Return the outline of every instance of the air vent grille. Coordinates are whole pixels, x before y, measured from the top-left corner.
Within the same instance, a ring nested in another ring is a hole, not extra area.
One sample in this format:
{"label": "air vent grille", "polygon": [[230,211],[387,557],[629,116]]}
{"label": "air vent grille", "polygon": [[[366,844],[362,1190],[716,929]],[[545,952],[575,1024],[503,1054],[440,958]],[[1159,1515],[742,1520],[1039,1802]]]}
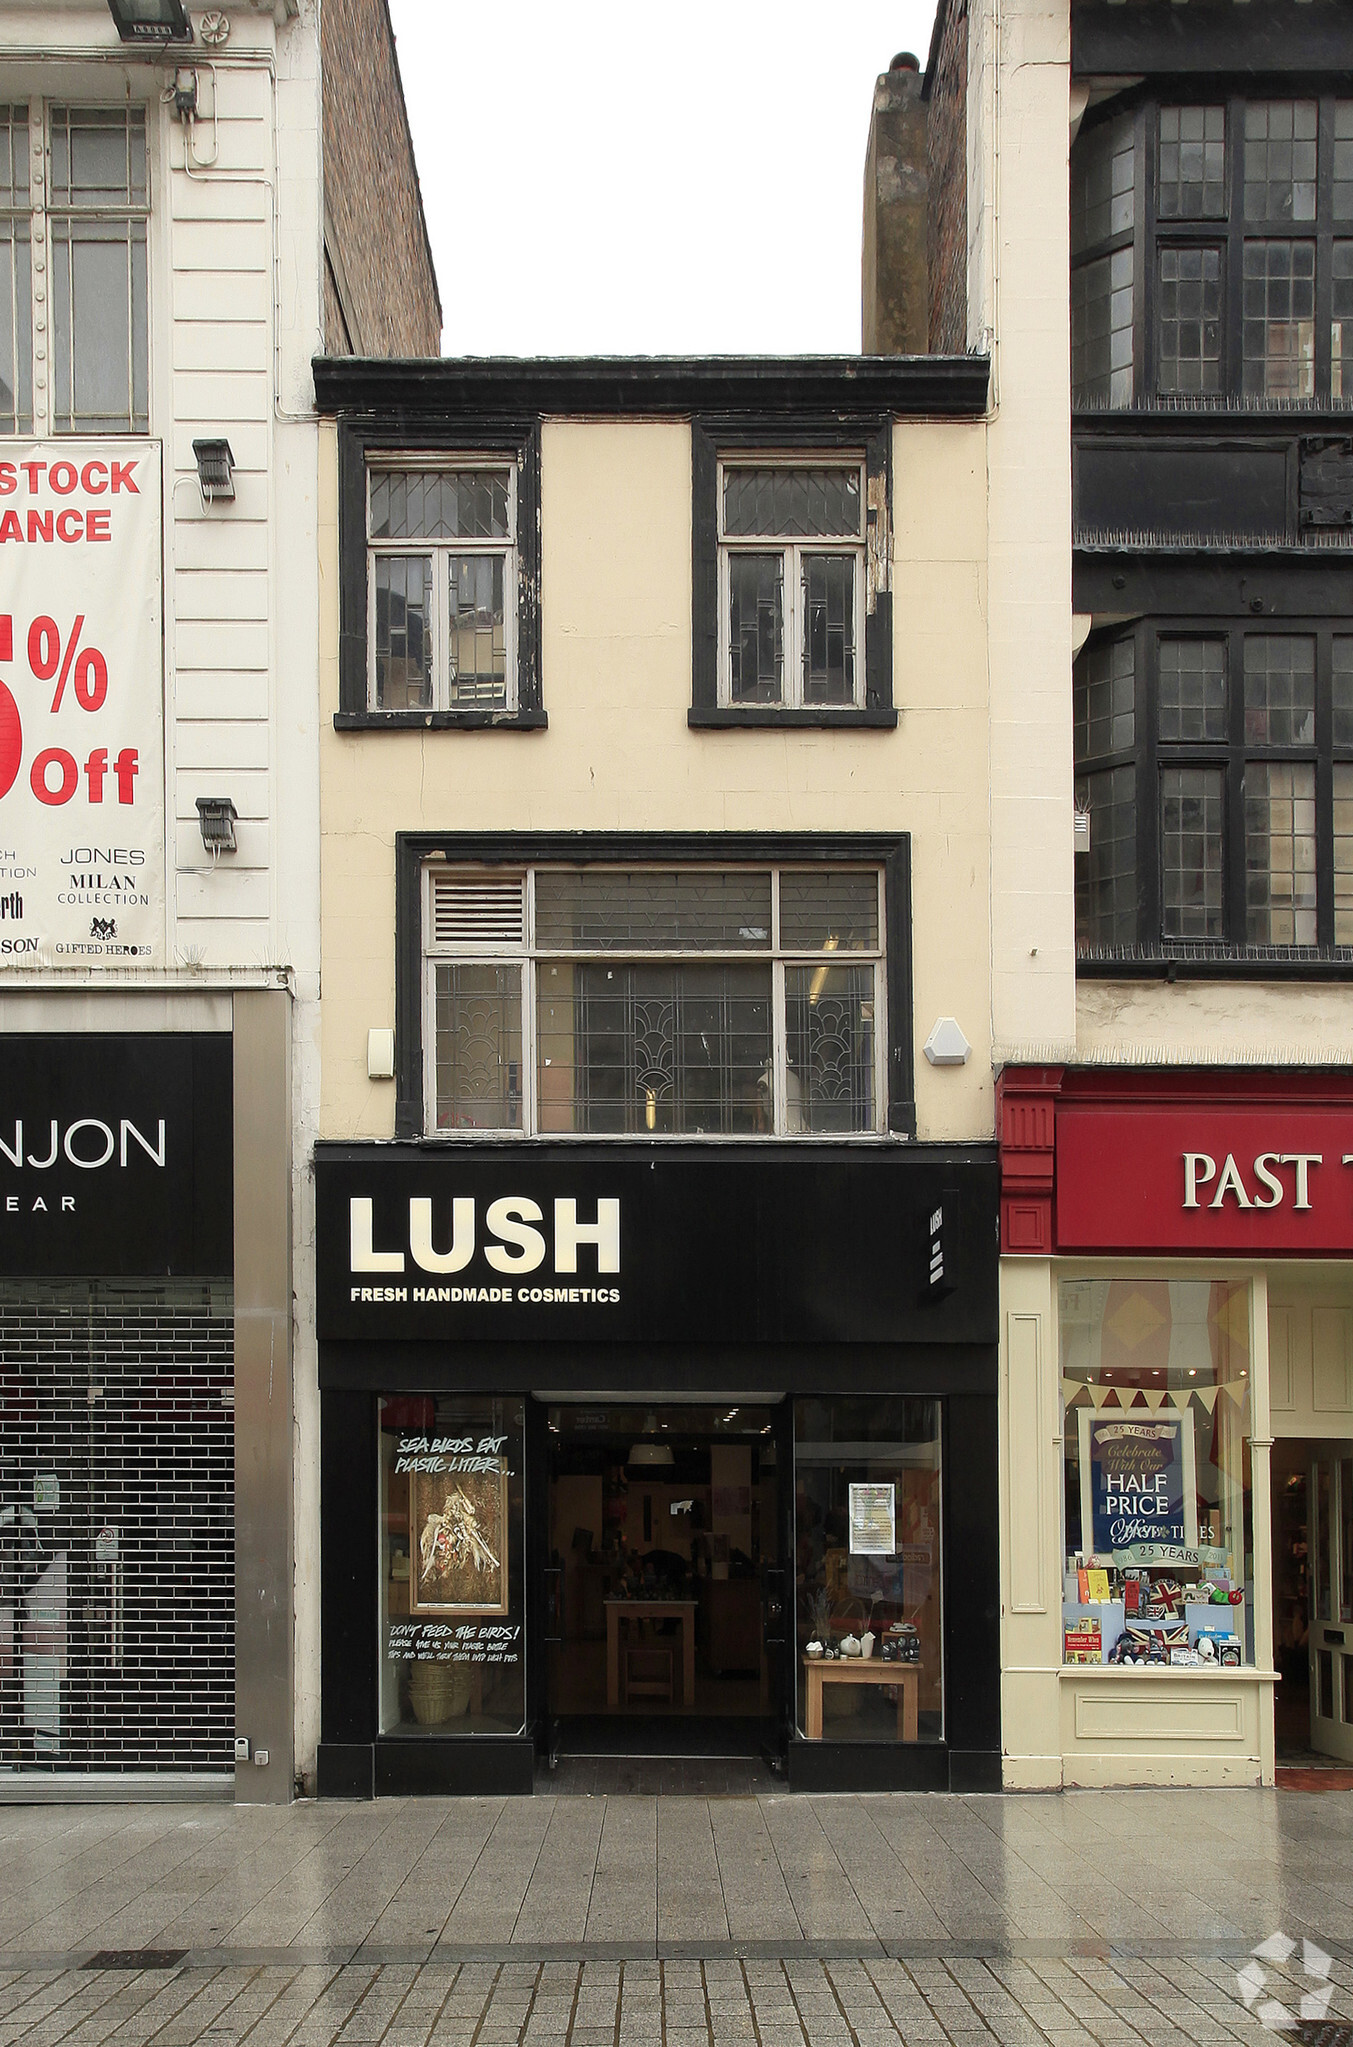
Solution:
{"label": "air vent grille", "polygon": [[431,935],[434,948],[460,952],[522,945],[524,938],[525,886],[523,877],[488,878],[433,874],[431,881]]}

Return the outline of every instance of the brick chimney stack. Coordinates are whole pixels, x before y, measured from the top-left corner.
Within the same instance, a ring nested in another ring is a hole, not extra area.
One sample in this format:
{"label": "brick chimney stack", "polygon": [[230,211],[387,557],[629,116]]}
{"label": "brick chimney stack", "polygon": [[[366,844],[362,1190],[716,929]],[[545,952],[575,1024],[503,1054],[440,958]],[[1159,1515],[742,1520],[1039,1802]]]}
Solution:
{"label": "brick chimney stack", "polygon": [[904,52],[876,82],[865,167],[862,274],[862,345],[864,354],[924,354],[929,349],[929,296],[927,250],[927,112],[917,58]]}

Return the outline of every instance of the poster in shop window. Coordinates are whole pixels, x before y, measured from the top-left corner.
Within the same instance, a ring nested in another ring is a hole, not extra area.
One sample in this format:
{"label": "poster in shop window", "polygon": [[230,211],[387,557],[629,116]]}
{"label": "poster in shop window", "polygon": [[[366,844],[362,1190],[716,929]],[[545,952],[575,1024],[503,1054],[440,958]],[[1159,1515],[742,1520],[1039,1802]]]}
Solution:
{"label": "poster in shop window", "polygon": [[0,968],[164,963],[164,886],[162,720],[161,458],[158,443],[63,439],[16,444],[0,461]]}
{"label": "poster in shop window", "polygon": [[895,1523],[895,1486],[890,1482],[850,1483],[849,1488],[849,1549],[852,1556],[893,1557],[897,1550]]}
{"label": "poster in shop window", "polygon": [[503,1459],[485,1460],[483,1470],[418,1471],[410,1475],[410,1530],[413,1554],[410,1611],[415,1614],[506,1614],[509,1601],[506,1543],[507,1519],[507,1468]]}
{"label": "poster in shop window", "polygon": [[1083,1552],[1101,1555],[1143,1544],[1161,1544],[1194,1548],[1197,1544],[1197,1505],[1192,1418],[1185,1414],[1164,1415],[1144,1410],[1111,1416],[1079,1408],[1080,1481]]}

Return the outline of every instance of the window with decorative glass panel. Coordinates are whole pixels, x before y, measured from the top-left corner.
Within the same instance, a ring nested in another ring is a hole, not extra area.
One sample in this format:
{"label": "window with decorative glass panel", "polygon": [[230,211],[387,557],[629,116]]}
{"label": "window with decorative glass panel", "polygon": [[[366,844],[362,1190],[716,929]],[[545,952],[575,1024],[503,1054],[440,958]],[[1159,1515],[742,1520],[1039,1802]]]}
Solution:
{"label": "window with decorative glass panel", "polygon": [[718,700],[724,706],[856,707],[864,705],[865,493],[864,462],[772,462],[763,456],[751,464],[720,463],[718,494],[720,613]]}
{"label": "window with decorative glass panel", "polygon": [[870,1134],[882,1130],[885,1096],[882,878],[878,869],[541,867],[513,875],[428,868],[425,881],[426,1127],[431,1134],[515,1131],[540,1135],[737,1137]]}
{"label": "window with decorative glass panel", "polygon": [[515,463],[499,458],[432,465],[425,461],[372,467],[368,475],[368,671],[369,707],[374,711],[515,709],[517,705],[516,648],[517,567]]}

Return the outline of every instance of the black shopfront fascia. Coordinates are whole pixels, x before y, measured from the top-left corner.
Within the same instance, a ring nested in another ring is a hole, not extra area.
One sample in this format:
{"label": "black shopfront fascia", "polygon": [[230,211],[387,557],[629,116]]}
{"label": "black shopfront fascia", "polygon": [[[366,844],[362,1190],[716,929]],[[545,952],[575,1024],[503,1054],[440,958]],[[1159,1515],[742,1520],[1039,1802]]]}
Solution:
{"label": "black shopfront fascia", "polygon": [[[355,1797],[422,1791],[529,1792],[544,1714],[546,1524],[543,1496],[545,1394],[587,1393],[601,1399],[885,1395],[936,1397],[942,1406],[945,1742],[928,1746],[789,1741],[788,1781],[798,1788],[998,1789],[1000,1782],[997,1397],[997,1169],[992,1148],[768,1142],[734,1146],[682,1143],[317,1145],[317,1272],[321,1402],[322,1678],[319,1791]],[[378,1396],[432,1391],[489,1393],[526,1400],[527,1732],[512,1736],[411,1737],[379,1733]],[[419,1300],[408,1234],[410,1199],[432,1200],[435,1242],[444,1240],[453,1195],[475,1201],[476,1258],[456,1277],[460,1288],[510,1295],[497,1301]],[[546,1252],[526,1289],[483,1264],[487,1206],[512,1194],[538,1205]],[[620,1270],[601,1275],[587,1243],[578,1246],[576,1272],[556,1271],[555,1202],[575,1202],[578,1221],[596,1218],[600,1199],[619,1202]],[[402,1247],[406,1271],[364,1275],[375,1298],[352,1268],[351,1203],[370,1201],[370,1247],[388,1256]],[[943,1240],[943,1276],[931,1282],[935,1215]]]}

